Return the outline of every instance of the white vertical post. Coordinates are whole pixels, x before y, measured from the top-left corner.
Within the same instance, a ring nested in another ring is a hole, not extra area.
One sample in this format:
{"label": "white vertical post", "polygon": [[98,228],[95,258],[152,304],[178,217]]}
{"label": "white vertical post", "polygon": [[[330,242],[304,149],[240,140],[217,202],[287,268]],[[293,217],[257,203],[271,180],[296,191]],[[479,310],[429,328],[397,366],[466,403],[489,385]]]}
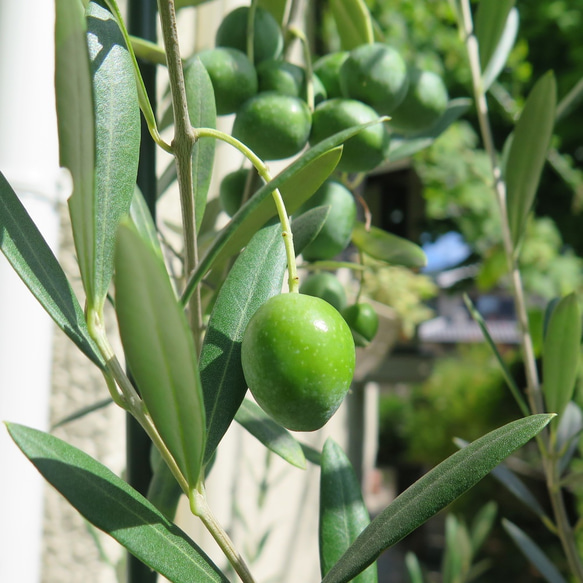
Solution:
{"label": "white vertical post", "polygon": [[[45,0],[28,0],[24,2],[0,0],[0,169],[14,188],[51,247],[55,250],[58,238],[58,212],[59,188],[58,145],[54,96],[54,4]],[[42,429],[47,428],[53,327],[50,320],[4,258],[0,254],[0,420],[16,422]],[[5,428],[0,427],[0,461],[2,469],[0,490],[0,581],[18,581],[33,583],[40,581],[43,481],[10,439]]]}

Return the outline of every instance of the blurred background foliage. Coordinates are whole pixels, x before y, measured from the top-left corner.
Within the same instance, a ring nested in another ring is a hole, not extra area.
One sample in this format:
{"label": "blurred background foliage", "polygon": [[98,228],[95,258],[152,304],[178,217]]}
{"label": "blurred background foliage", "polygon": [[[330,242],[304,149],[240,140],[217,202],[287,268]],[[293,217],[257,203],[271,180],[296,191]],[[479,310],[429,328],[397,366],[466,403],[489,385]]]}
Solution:
{"label": "blurred background foliage", "polygon": [[[583,118],[581,111],[583,80],[583,44],[580,39],[583,22],[583,0],[546,0],[542,2],[516,1],[520,22],[516,42],[506,66],[487,96],[495,142],[500,153],[534,82],[551,68],[557,79],[559,103],[564,100],[535,203],[533,216],[521,249],[521,270],[530,305],[535,345],[540,345],[544,306],[551,299],[574,291],[583,298]],[[409,467],[428,468],[455,451],[453,436],[471,440],[520,415],[489,348],[479,345],[459,345],[457,350],[436,359],[433,375],[419,385],[397,386],[381,397],[379,463],[405,470]],[[472,109],[429,148],[415,155],[411,162],[420,179],[426,208],[422,229],[424,244],[452,231],[460,233],[473,252],[465,262],[480,265],[476,276],[463,281],[454,291],[471,290],[480,292],[508,290],[506,262],[500,243],[499,212],[492,190],[489,160],[482,146]],[[377,38],[399,49],[409,64],[432,70],[444,77],[451,98],[471,96],[470,72],[463,43],[458,33],[454,11],[455,0],[366,0],[375,20]],[[400,313],[411,314],[409,332],[422,320],[432,316],[423,303],[435,291],[426,275],[409,274],[407,279],[392,267],[365,281],[365,294],[395,307],[401,301]],[[552,535],[491,477],[455,504],[469,520],[483,501],[492,496],[500,506],[500,515],[509,517],[535,536],[561,566],[561,554]],[[507,552],[511,544],[501,529],[495,529],[485,551],[492,558],[491,569],[476,580],[538,581],[542,579],[517,552]],[[320,15],[320,34],[316,44],[320,51],[339,49],[333,24],[324,7]],[[520,355],[512,348],[503,354],[519,385],[524,387]],[[573,516],[582,515],[583,479],[571,487]],[[543,484],[533,462],[532,488],[546,501]],[[583,476],[583,463],[580,456],[573,461]]]}

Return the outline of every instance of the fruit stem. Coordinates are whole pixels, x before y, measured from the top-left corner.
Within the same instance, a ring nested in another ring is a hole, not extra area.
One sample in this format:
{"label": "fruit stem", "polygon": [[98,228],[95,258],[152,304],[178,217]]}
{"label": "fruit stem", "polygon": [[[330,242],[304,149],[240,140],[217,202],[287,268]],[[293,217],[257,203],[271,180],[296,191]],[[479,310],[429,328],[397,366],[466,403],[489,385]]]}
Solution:
{"label": "fruit stem", "polygon": [[200,518],[207,529],[211,534],[241,579],[245,583],[254,583],[254,579],[241,555],[238,553],[233,543],[226,532],[222,527],[213,514],[207,502],[204,487],[201,482],[197,488],[192,490],[189,495],[189,500],[192,513]]}
{"label": "fruit stem", "polygon": [[[288,284],[290,292],[297,293],[299,288],[299,278],[297,273],[296,256],[293,241],[293,236],[289,219],[284,202],[279,189],[275,189],[272,193],[277,212],[282,228],[282,235],[286,252],[287,263],[288,267]],[[206,137],[210,137],[224,141],[239,150],[253,165],[263,180],[267,183],[271,181],[272,177],[265,163],[249,148],[244,144],[232,136],[213,128],[198,128],[194,130],[198,138]]]}

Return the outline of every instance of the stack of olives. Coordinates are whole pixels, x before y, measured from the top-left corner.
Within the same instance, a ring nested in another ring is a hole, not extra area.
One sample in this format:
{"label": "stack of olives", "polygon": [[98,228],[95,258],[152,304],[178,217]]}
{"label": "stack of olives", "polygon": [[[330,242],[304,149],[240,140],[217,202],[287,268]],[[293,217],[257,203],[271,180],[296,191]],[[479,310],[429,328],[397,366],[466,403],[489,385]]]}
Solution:
{"label": "stack of olives", "polygon": [[269,11],[260,6],[255,7],[252,47],[247,47],[249,6],[241,6],[227,14],[217,30],[214,48],[202,52],[198,55],[208,71],[215,91],[218,115],[236,114],[232,134],[264,160],[285,159],[298,153],[309,143],[313,145],[337,132],[362,123],[375,122],[381,116],[391,116],[389,124],[374,123],[346,142],[337,170],[350,173],[369,172],[387,158],[391,131],[408,134],[421,132],[432,126],[444,112],[449,95],[441,78],[432,72],[409,68],[397,50],[383,43],[364,44],[350,51],[341,51],[325,55],[314,63],[310,98],[306,70],[283,59],[284,42],[281,27]]}

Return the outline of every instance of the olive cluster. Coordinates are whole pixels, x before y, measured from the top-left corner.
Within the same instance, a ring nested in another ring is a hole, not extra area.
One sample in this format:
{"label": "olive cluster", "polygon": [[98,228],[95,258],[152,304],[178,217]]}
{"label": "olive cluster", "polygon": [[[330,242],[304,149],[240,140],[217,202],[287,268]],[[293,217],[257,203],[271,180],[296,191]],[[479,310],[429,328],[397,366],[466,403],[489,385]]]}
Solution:
{"label": "olive cluster", "polygon": [[[241,6],[227,14],[217,30],[214,48],[199,53],[199,57],[209,73],[215,92],[218,115],[236,114],[232,134],[265,160],[285,159],[298,153],[309,143],[313,145],[338,132],[360,124],[373,123],[345,143],[338,170],[351,173],[370,171],[387,158],[391,133],[412,134],[426,130],[438,120],[447,106],[448,94],[442,79],[433,72],[409,68],[397,50],[383,43],[364,44],[350,51],[340,51],[323,56],[314,63],[312,75],[308,75],[305,68],[288,62],[283,58],[284,40],[281,28],[269,11],[258,6],[253,20],[252,44],[248,46],[248,25],[249,7]],[[389,124],[374,123],[380,116],[391,116]]]}

